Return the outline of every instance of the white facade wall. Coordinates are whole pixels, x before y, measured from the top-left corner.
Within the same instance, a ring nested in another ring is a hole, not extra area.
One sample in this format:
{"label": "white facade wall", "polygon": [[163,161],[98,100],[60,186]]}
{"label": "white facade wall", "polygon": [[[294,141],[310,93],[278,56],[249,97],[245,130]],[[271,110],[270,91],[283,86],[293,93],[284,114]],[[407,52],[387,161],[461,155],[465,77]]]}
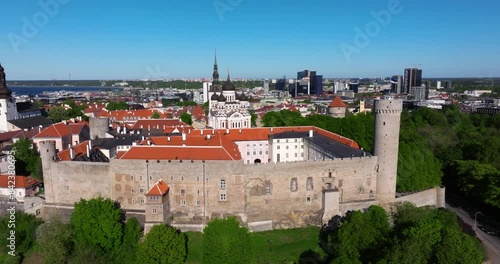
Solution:
{"label": "white facade wall", "polygon": [[237,144],[243,160],[245,164],[250,164],[255,163],[256,160],[260,160],[260,163],[268,163],[269,159],[269,152],[270,142],[267,140],[260,141],[240,141],[234,142]]}
{"label": "white facade wall", "polygon": [[272,139],[271,152],[271,157],[272,162],[293,162],[306,160],[306,157],[304,143],[304,138],[282,138],[280,139]]}
{"label": "white facade wall", "polygon": [[16,102],[14,98],[9,98],[11,99],[0,99],[0,132],[8,132],[9,130],[9,125],[8,121],[11,120],[15,120],[18,115],[17,111]]}

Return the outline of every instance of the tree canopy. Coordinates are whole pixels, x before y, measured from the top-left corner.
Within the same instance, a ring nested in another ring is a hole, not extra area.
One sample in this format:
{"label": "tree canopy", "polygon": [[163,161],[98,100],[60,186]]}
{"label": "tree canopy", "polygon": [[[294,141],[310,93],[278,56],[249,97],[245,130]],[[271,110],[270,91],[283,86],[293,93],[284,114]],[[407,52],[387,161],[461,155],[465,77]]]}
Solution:
{"label": "tree canopy", "polygon": [[187,239],[185,235],[171,226],[163,225],[154,225],[145,237],[144,242],[140,245],[137,259],[142,263],[149,264],[159,264],[180,263],[184,263],[187,255]]}
{"label": "tree canopy", "polygon": [[334,217],[327,225],[322,228],[322,239],[327,239],[328,243],[325,250],[327,254],[325,262],[338,263],[406,263],[410,264],[417,263],[481,263],[483,259],[481,245],[472,237],[462,232],[454,213],[445,209],[417,208],[408,202],[397,205],[392,216],[394,227],[389,226],[389,218],[383,209],[377,206],[372,206],[365,211],[348,212],[345,217]]}
{"label": "tree canopy", "polygon": [[20,139],[15,143],[13,145],[13,149],[16,153],[14,155],[16,159],[16,173],[19,175],[30,175],[34,177],[39,179],[43,179],[42,171],[38,169],[41,164],[41,160],[39,155],[37,151],[36,145],[32,143],[30,139]]}
{"label": "tree canopy", "polygon": [[78,244],[90,247],[103,253],[111,253],[117,250],[121,246],[123,234],[122,230],[123,226],[124,214],[118,203],[109,199],[99,197],[88,200],[81,200],[77,203],[75,203],[74,211],[71,217],[71,223],[75,231],[75,241],[78,246]]}
{"label": "tree canopy", "polygon": [[183,113],[182,113],[180,117],[181,121],[189,125],[192,125],[193,121],[192,122],[192,117],[189,113],[185,112]]}
{"label": "tree canopy", "polygon": [[203,252],[203,263],[215,263],[219,264],[242,263],[252,263],[254,260],[254,254],[248,229],[244,227],[240,227],[238,222],[234,216],[226,219],[215,219],[209,222],[204,230],[202,250]]}

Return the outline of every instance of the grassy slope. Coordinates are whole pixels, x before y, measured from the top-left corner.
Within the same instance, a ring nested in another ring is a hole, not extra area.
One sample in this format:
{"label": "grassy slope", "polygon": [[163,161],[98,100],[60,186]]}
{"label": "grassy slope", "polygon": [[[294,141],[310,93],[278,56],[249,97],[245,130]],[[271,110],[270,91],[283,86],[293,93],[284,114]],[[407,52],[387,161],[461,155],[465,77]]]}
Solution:
{"label": "grassy slope", "polygon": [[[318,243],[319,227],[309,227],[305,228],[282,230],[277,230],[253,233],[251,234],[253,246],[256,253],[256,259],[257,263],[284,263],[298,261],[299,257],[304,251],[311,250],[321,253]],[[202,234],[195,232],[188,232],[187,234],[189,239],[188,244],[188,255],[186,263],[201,263],[202,243]]]}

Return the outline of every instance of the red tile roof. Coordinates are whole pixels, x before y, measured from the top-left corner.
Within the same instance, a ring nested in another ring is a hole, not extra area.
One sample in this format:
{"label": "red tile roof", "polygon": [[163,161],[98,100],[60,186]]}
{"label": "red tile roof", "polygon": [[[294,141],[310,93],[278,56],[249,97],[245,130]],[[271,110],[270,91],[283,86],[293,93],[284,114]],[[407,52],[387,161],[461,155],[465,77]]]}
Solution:
{"label": "red tile roof", "polygon": [[169,187],[161,178],[156,184],[152,186],[152,187],[146,194],[146,196],[163,196],[168,193]]}
{"label": "red tile roof", "polygon": [[346,107],[346,105],[341,99],[339,96],[336,96],[329,105],[329,107]]}
{"label": "red tile roof", "polygon": [[200,120],[205,116],[205,112],[203,108],[199,105],[198,105],[192,109],[192,115],[196,120]]}
{"label": "red tile roof", "polygon": [[4,142],[9,141],[15,136],[21,132],[21,130],[15,130],[17,131],[13,131],[2,133],[0,133],[0,142]]}
{"label": "red tile roof", "polygon": [[67,120],[69,121],[65,121],[58,123],[54,124],[46,128],[36,135],[34,138],[47,138],[45,137],[56,138],[54,137],[60,138],[74,134],[76,134],[75,135],[80,133],[84,126],[89,126],[88,122],[76,120]]}
{"label": "red tile roof", "polygon": [[132,125],[132,129],[150,128],[153,129],[160,129],[164,130],[169,127],[175,127],[186,126],[188,125],[178,119],[144,119],[140,120],[137,120],[133,126]]}
{"label": "red tile roof", "polygon": [[167,118],[167,113],[152,109],[140,109],[138,110],[125,110],[107,111],[103,111],[98,114],[97,113],[97,117],[107,117],[114,121],[139,120],[142,119],[151,119],[153,113],[158,113],[160,114],[160,118]]}
{"label": "red tile roof", "polygon": [[189,160],[241,160],[241,156],[237,147],[232,149],[227,149],[221,146],[132,146],[126,153],[122,155],[120,159],[161,160],[182,160],[186,161]]}
{"label": "red tile roof", "polygon": [[[74,157],[76,157],[82,155],[86,155],[89,142],[90,141],[85,141],[73,147],[72,148],[74,152]],[[71,157],[70,149],[66,149],[59,152],[58,151],[58,156],[60,160],[65,161],[70,161],[72,160]]]}
{"label": "red tile roof", "polygon": [[[27,189],[40,182],[40,181],[31,177],[25,176],[15,176],[15,188],[22,188]],[[8,188],[10,183],[9,182],[9,175],[0,175],[0,188]]]}

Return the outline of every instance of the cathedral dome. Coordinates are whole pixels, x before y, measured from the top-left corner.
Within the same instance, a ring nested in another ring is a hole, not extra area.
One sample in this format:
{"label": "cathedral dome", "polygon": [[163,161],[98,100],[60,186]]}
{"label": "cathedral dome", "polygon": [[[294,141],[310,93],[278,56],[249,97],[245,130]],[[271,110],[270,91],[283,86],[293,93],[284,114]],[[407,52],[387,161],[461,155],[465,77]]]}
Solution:
{"label": "cathedral dome", "polygon": [[242,93],[239,98],[241,98],[238,100],[243,101],[248,101],[248,97],[243,93]]}
{"label": "cathedral dome", "polygon": [[235,91],[235,86],[230,79],[230,77],[228,73],[228,77],[222,88],[223,91]]}
{"label": "cathedral dome", "polygon": [[211,100],[218,100],[219,97],[218,96],[216,93],[213,93],[211,97]]}
{"label": "cathedral dome", "polygon": [[222,92],[218,97],[218,101],[221,102],[225,102],[227,99],[223,96]]}

